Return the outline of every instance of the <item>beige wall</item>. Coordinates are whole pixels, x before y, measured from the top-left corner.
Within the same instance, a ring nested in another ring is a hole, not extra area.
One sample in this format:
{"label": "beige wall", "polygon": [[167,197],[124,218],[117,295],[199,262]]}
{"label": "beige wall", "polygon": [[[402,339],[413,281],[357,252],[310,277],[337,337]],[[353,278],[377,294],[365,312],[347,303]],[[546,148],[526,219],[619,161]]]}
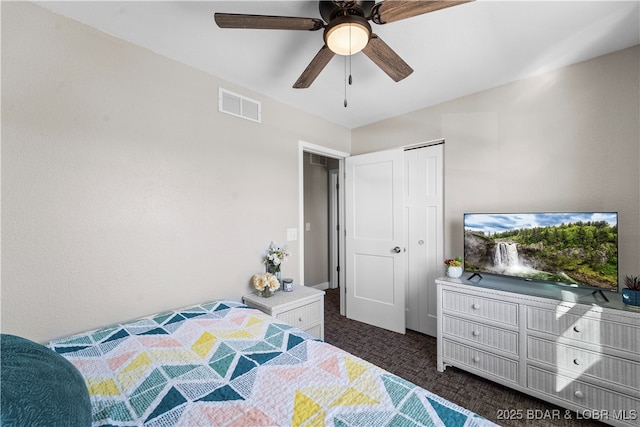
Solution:
{"label": "beige wall", "polygon": [[[271,239],[285,244],[286,229],[298,226],[298,140],[302,140],[344,152],[350,152],[350,131],[107,35],[29,3],[2,2],[2,331],[41,341],[171,308],[218,298],[239,298],[250,291],[250,277],[264,268],[260,260]],[[217,112],[219,85],[262,102],[263,124],[258,124]],[[283,274],[299,281],[299,249],[293,241],[291,259],[284,265]]]}
{"label": "beige wall", "polygon": [[640,274],[640,179],[638,161],[640,154],[639,109],[640,95],[640,46],[628,49],[535,77],[478,93],[354,130],[352,134],[352,154],[356,154],[441,138],[445,138],[445,256],[461,256],[463,251],[462,214],[467,212],[538,211],[619,211],[620,274]]}

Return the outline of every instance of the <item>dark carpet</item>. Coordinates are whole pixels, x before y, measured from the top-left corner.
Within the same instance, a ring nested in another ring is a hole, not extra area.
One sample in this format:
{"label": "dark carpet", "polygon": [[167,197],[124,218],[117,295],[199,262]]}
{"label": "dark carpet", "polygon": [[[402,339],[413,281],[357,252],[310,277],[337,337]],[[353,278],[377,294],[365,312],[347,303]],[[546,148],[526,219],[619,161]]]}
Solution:
{"label": "dark carpet", "polygon": [[508,426],[534,425],[539,426],[603,426],[602,423],[591,420],[577,419],[577,415],[564,409],[458,369],[449,367],[443,373],[437,372],[437,339],[411,330],[404,335],[392,332],[346,318],[339,313],[339,289],[328,289],[325,296],[325,341],[370,362],[501,425]]}

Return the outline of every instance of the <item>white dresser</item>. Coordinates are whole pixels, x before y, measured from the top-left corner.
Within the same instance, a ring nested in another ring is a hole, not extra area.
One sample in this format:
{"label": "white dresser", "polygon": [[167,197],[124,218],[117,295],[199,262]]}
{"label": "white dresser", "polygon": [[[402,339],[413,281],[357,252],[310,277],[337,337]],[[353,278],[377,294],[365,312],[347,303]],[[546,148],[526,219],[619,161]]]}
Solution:
{"label": "white dresser", "polygon": [[[609,424],[624,426],[640,426],[640,312],[623,307],[620,294],[608,293],[609,304],[599,295],[593,295],[589,289],[579,289],[491,277],[479,281],[445,278],[437,279],[438,297],[438,370],[442,372],[449,366],[457,367],[576,412],[571,414],[559,414],[563,417],[596,419]],[[537,415],[522,407],[522,412],[512,414],[523,420]]]}
{"label": "white dresser", "polygon": [[268,298],[264,298],[256,294],[251,294],[243,296],[243,302],[268,314],[307,332],[313,336],[320,339],[324,339],[324,296],[325,292],[309,287],[294,285],[291,292],[278,291],[272,296]]}

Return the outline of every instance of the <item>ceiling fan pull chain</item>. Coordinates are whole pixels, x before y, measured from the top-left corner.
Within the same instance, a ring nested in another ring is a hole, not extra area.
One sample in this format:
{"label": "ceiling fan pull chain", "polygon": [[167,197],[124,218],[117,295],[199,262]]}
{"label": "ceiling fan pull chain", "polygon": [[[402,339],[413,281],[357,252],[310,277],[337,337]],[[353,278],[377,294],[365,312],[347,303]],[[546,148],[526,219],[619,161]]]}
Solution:
{"label": "ceiling fan pull chain", "polygon": [[353,78],[352,80],[351,67],[351,60],[352,56],[351,47],[352,43],[351,42],[351,26],[349,26],[349,52],[348,61],[349,65],[348,76],[348,80],[347,77],[347,57],[345,57],[345,92],[344,107],[346,108],[348,104],[347,101],[347,83],[352,86]]}
{"label": "ceiling fan pull chain", "polygon": [[347,101],[347,59],[345,56],[344,69],[344,107],[346,108],[348,104]]}
{"label": "ceiling fan pull chain", "polygon": [[352,27],[350,24],[349,29],[349,40],[350,38],[349,44],[350,48],[349,61],[349,75],[348,84],[352,86],[352,57],[353,53],[352,53],[351,49],[353,45],[351,39],[351,33]]}

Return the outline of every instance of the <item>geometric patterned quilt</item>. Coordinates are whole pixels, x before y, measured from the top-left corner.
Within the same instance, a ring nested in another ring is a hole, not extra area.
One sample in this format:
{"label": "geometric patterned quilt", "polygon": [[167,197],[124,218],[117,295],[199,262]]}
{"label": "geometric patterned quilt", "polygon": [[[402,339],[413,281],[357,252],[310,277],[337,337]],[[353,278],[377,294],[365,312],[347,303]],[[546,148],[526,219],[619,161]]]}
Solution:
{"label": "geometric patterned quilt", "polygon": [[218,301],[175,311],[171,311],[86,333],[51,341],[48,346],[71,362],[84,377],[90,394],[94,426],[336,426],[484,426],[492,423],[417,386],[331,345],[315,339],[302,331],[238,302]]}

